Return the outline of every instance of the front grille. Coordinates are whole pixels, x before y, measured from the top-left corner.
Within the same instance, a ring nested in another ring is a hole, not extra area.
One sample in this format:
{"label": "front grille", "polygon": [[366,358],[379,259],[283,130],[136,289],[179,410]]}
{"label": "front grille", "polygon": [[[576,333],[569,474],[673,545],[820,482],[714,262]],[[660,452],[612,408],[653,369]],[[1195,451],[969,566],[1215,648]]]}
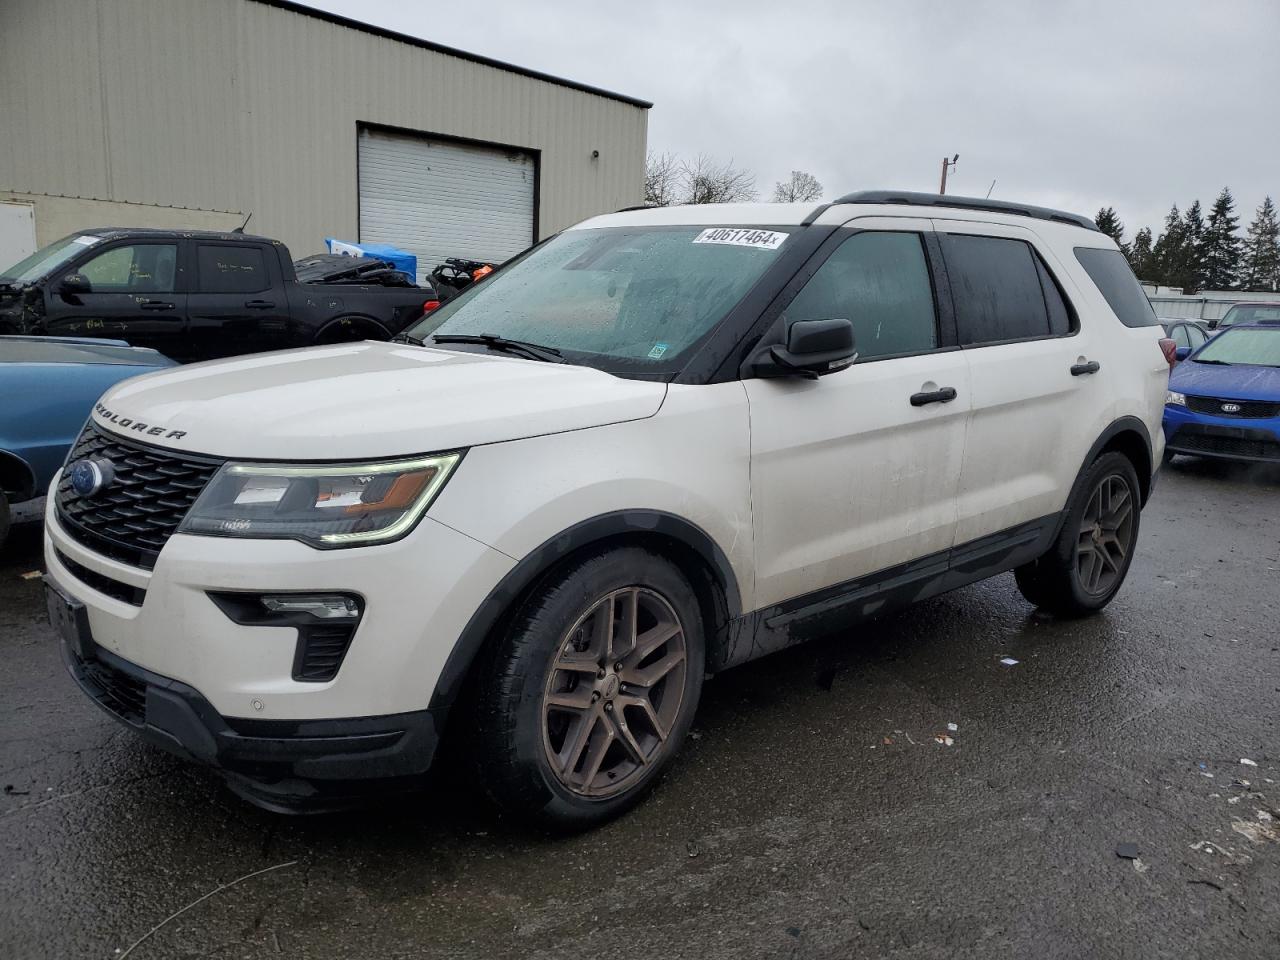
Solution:
{"label": "front grille", "polygon": [[75,577],[85,584],[108,596],[134,606],[142,606],[146,593],[145,588],[135,587],[89,569],[55,548],[55,553],[60,563]]}
{"label": "front grille", "polygon": [[[1280,402],[1237,400],[1226,398],[1201,397],[1188,395],[1186,399],[1186,407],[1193,412],[1216,416],[1246,419],[1266,419],[1280,416]],[[1233,404],[1239,407],[1239,411],[1227,412],[1222,410],[1222,404]]]}
{"label": "front grille", "polygon": [[1179,428],[1167,444],[1175,452],[1179,452],[1255,460],[1280,460],[1280,443],[1274,436],[1264,431],[1235,428],[1191,427],[1186,426]]}
{"label": "front grille", "polygon": [[132,724],[141,725],[146,722],[146,683],[97,659],[89,660],[78,660],[83,679],[90,685],[89,691],[106,709]]}
{"label": "front grille", "polygon": [[162,450],[106,433],[91,422],[87,425],[68,457],[68,464],[80,459],[109,460],[114,468],[114,479],[101,492],[83,497],[72,488],[70,477],[65,472],[58,485],[56,500],[60,520],[73,539],[102,554],[135,566],[153,568],[158,554],[223,461]]}

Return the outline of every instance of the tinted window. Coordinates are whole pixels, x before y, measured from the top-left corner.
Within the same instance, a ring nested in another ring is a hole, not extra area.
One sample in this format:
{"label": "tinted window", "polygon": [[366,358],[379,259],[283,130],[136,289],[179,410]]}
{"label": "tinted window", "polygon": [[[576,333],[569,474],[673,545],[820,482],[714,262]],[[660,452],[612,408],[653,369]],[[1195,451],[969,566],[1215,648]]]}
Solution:
{"label": "tinted window", "polygon": [[856,348],[860,359],[887,355],[925,351],[936,347],[938,342],[932,286],[921,237],[916,233],[868,232],[851,236],[827,259],[786,308],[785,317],[790,320],[848,318],[854,325]]}
{"label": "tinted window", "polygon": [[263,249],[256,247],[241,247],[222,245],[199,245],[197,257],[200,291],[207,293],[244,293],[257,292],[267,289],[270,285],[267,274]]}
{"label": "tinted window", "polygon": [[1038,255],[1033,252],[1049,318],[1050,332],[1055,335],[1067,335],[1073,328],[1072,313],[1059,286]]}
{"label": "tinted window", "polygon": [[1147,298],[1122,253],[1113,249],[1076,247],[1075,255],[1116,315],[1125,326],[1134,327],[1157,325],[1158,321]]}
{"label": "tinted window", "polygon": [[89,279],[94,293],[165,293],[173,291],[176,270],[177,246],[172,244],[141,244],[113,248],[89,260],[78,271]]}
{"label": "tinted window", "polygon": [[1037,261],[1029,245],[1022,241],[1003,238],[944,234],[942,239],[955,307],[960,344],[969,345],[1048,336],[1050,332],[1049,319]]}

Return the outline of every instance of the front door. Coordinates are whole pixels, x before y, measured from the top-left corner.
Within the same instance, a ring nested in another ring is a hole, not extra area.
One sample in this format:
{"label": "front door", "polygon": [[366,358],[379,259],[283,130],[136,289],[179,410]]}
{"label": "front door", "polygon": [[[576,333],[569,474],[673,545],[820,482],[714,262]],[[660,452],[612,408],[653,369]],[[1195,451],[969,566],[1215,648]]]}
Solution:
{"label": "front door", "polygon": [[149,347],[171,357],[180,357],[186,324],[185,317],[186,294],[181,292],[179,245],[175,242],[124,242],[105,249],[96,249],[92,256],[60,272],[81,274],[89,280],[92,289],[87,293],[66,296],[58,292],[59,279],[52,279],[46,292],[46,331],[55,336],[99,337],[123,340],[134,346]]}
{"label": "front door", "polygon": [[903,218],[859,218],[824,246],[827,258],[782,310],[789,320],[847,318],[855,325],[856,364],[815,381],[796,379],[753,379],[745,382],[751,415],[753,525],[755,530],[758,607],[768,607],[930,556],[943,573],[956,526],[956,496],[971,396],[965,354],[954,347],[954,335],[940,317],[928,222]]}

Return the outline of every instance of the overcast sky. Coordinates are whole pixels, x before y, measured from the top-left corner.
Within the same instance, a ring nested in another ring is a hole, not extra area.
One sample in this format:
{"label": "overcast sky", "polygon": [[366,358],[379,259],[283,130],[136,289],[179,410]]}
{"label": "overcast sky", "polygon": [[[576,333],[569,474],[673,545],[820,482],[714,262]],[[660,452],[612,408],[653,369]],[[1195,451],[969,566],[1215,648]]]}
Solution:
{"label": "overcast sky", "polygon": [[1224,184],[1232,187],[1243,228],[1266,193],[1280,202],[1280,0],[1165,0],[1161,2],[926,0],[683,0],[530,2],[491,0],[477,6],[395,0],[310,0],[311,5],[374,24],[655,102],[649,121],[649,151],[728,158],[755,173],[762,200],[791,169],[808,170],[824,184],[828,200],[850,190],[880,187],[936,191],[942,156],[961,155],[947,192],[983,196],[995,179],[993,197],[1055,206],[1092,215],[1102,204],[1115,206],[1130,236],[1143,224],[1158,230],[1172,201],[1182,208],[1197,197],[1207,209]]}

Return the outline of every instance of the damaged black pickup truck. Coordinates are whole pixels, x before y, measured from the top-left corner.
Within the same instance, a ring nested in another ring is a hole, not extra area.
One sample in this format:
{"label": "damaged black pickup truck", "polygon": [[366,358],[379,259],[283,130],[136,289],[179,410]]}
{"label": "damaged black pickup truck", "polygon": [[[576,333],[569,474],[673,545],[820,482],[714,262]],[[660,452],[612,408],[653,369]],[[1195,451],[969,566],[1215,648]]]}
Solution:
{"label": "damaged black pickup truck", "polygon": [[433,290],[413,285],[411,277],[389,284],[385,278],[362,282],[359,271],[309,272],[319,282],[299,282],[287,247],[278,241],[245,234],[129,228],[104,228],[81,231],[45,247],[10,268],[0,268],[0,333],[103,337],[152,348],[173,359],[184,362],[294,347],[369,339],[388,340],[437,304]]}

